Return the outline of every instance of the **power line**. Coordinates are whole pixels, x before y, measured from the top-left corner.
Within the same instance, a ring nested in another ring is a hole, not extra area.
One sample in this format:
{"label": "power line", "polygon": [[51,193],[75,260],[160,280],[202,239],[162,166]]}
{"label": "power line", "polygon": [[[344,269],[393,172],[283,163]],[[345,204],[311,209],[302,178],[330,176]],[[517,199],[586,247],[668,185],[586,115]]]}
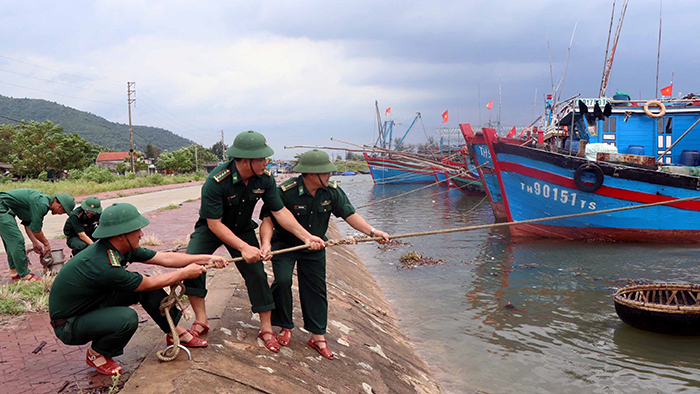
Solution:
{"label": "power line", "polygon": [[121,94],[99,90],[87,88],[76,85],[68,84],[54,81],[29,75],[20,73],[13,71],[0,68],[0,71],[2,71],[34,79],[49,82],[55,84],[87,90],[121,96]]}
{"label": "power line", "polygon": [[116,106],[122,106],[122,104],[119,104],[97,100],[78,97],[56,93],[38,89],[32,88],[11,83],[3,81],[0,81],[1,83],[21,88],[45,93],[64,97],[95,102],[100,103]]}
{"label": "power line", "polygon": [[2,118],[12,121],[16,122],[21,124],[23,122],[15,119],[0,115],[0,118]]}
{"label": "power line", "polygon": [[57,72],[61,74],[66,75],[73,77],[90,81],[100,82],[115,86],[121,86],[119,85],[107,82],[104,82],[76,75],[63,72],[62,71],[45,67],[30,63],[9,57],[8,56],[0,55],[0,57],[20,63],[42,69],[46,70],[51,71]]}
{"label": "power line", "polygon": [[208,132],[205,130],[199,129],[198,127],[192,124],[191,124],[183,119],[178,118],[177,116],[173,114],[163,107],[159,105],[152,99],[141,92],[141,93],[140,97],[145,98],[149,101],[150,101],[155,105],[160,108],[164,111],[172,116],[173,118],[178,120],[184,124],[194,129],[196,129],[202,132]]}

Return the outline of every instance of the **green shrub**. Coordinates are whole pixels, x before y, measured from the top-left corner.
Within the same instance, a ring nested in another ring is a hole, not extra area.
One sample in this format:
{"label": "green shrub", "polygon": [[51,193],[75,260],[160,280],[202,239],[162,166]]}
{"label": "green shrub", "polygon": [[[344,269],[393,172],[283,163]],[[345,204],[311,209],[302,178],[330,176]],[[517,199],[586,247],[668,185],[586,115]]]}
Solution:
{"label": "green shrub", "polygon": [[129,180],[133,180],[137,178],[137,175],[135,173],[131,172],[127,174],[126,177]]}
{"label": "green shrub", "polygon": [[83,176],[83,170],[79,169],[71,169],[73,170],[69,170],[69,175],[68,179],[73,180],[78,180],[82,178]]}
{"label": "green shrub", "polygon": [[158,173],[152,174],[154,175],[149,176],[149,181],[154,185],[161,185],[165,184],[165,178],[162,174]]}
{"label": "green shrub", "polygon": [[37,179],[42,180],[46,180],[48,176],[48,175],[47,171],[43,171],[41,172],[40,172],[37,178]]}
{"label": "green shrub", "polygon": [[83,172],[82,177],[84,180],[91,181],[98,183],[105,183],[114,181],[114,177],[109,170],[96,166],[88,166]]}

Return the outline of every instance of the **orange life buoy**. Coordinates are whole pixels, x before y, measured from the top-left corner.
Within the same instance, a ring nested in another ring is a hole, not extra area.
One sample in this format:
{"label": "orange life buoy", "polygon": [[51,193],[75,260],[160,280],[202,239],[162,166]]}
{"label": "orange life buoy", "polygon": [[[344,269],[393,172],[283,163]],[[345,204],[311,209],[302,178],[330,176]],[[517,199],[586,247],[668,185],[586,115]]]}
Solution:
{"label": "orange life buoy", "polygon": [[[666,108],[664,104],[661,102],[657,100],[649,100],[644,106],[644,110],[647,115],[654,118],[658,118],[664,116],[666,112]],[[658,113],[654,113],[649,110],[650,105],[651,106],[658,106],[660,110],[659,111]]]}

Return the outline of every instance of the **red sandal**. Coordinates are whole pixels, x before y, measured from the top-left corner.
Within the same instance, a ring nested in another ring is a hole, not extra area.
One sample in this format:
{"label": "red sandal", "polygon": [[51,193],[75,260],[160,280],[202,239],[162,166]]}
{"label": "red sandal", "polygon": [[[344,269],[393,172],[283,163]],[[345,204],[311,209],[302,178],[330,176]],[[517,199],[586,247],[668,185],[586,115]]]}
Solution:
{"label": "red sandal", "polygon": [[278,334],[276,338],[278,342],[281,346],[288,346],[291,341],[292,330],[287,328],[282,328],[281,332]]}
{"label": "red sandal", "polygon": [[37,276],[30,272],[29,274],[23,277],[16,277],[19,279],[12,279],[15,281],[28,281],[26,282],[35,281],[41,281],[41,278]]}
{"label": "red sandal", "polygon": [[[193,322],[191,327],[189,331],[193,336],[198,337],[199,337],[208,333],[210,328],[208,325],[197,321]],[[202,328],[202,331],[197,331],[194,327],[198,326]]]}
{"label": "red sandal", "polygon": [[[91,355],[89,350],[86,355],[86,361],[87,365],[96,369],[98,373],[103,375],[114,376],[121,374],[122,370],[121,366],[111,358],[108,358],[101,355]],[[101,358],[105,360],[104,364],[98,365],[94,362]]]}
{"label": "red sandal", "polygon": [[[180,340],[180,344],[186,347],[195,348],[201,348],[209,346],[206,340],[201,339],[193,333],[188,330],[184,330],[179,336]],[[173,341],[172,334],[166,334],[166,340],[167,346],[173,345]],[[193,338],[186,342],[181,339],[187,333],[191,334]]]}
{"label": "red sandal", "polygon": [[[328,347],[327,341],[325,340],[314,340],[312,336],[308,341],[308,345],[312,348],[316,350],[324,357],[330,360],[334,360],[334,355],[330,350]],[[324,348],[320,348],[317,344],[319,343],[325,343],[326,347]]]}
{"label": "red sandal", "polygon": [[[277,354],[280,350],[280,346],[277,340],[274,332],[270,331],[261,331],[258,336],[263,342],[265,347],[269,350]],[[265,337],[266,334],[270,334],[271,338],[266,340]]]}

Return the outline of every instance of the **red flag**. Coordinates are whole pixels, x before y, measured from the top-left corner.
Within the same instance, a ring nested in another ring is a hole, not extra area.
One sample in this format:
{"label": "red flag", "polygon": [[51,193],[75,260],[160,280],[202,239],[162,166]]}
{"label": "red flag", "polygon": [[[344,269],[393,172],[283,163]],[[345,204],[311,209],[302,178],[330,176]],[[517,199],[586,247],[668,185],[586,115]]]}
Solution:
{"label": "red flag", "polygon": [[518,136],[518,138],[521,138],[528,129],[528,127],[525,127]]}
{"label": "red flag", "polygon": [[391,107],[388,107],[385,112],[385,115],[391,114]]}
{"label": "red flag", "polygon": [[516,132],[516,128],[514,125],[513,127],[509,132],[506,137],[508,138],[513,137],[515,136]]}
{"label": "red flag", "polygon": [[446,110],[442,115],[443,120],[442,123],[444,123],[448,122],[448,110]]}
{"label": "red flag", "polygon": [[493,105],[493,100],[491,100],[486,106],[487,109],[490,110],[492,109]]}
{"label": "red flag", "polygon": [[661,89],[660,91],[663,97],[664,96],[672,96],[673,84],[670,85]]}

